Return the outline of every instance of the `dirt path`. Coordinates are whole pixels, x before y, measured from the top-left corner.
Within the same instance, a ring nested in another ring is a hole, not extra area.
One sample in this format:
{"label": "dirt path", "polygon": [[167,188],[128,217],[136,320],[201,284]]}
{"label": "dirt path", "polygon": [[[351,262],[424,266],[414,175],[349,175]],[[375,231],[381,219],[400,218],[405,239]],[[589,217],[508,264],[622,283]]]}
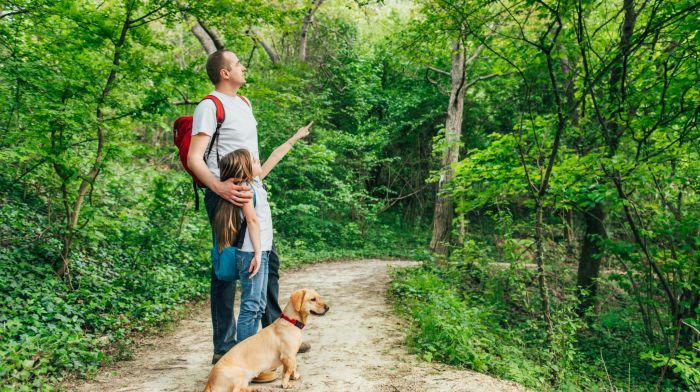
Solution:
{"label": "dirt path", "polygon": [[[392,266],[405,266],[411,263],[399,261],[363,260],[365,261],[316,264],[300,270],[283,272],[281,283],[281,297],[284,306],[292,289],[307,287],[317,289],[331,309],[324,317],[312,317],[304,331],[304,339],[312,345],[311,351],[298,356],[301,380],[293,382],[293,391],[331,392],[342,391],[525,391],[521,386],[478,373],[420,361],[408,352],[403,343],[407,324],[394,315],[386,298],[386,291],[389,280],[387,270]],[[172,333],[149,339],[134,353],[134,360],[121,362],[103,371],[91,382],[73,387],[78,391],[201,391],[209,373],[212,348],[209,308],[204,305],[189,317],[181,321]],[[279,381],[257,388],[261,391],[282,391]]]}

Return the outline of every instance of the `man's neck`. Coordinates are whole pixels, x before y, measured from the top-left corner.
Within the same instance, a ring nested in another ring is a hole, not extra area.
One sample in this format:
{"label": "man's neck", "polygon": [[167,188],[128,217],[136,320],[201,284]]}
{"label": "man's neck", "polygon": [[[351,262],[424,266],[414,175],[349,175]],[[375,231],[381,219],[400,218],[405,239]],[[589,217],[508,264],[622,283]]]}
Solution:
{"label": "man's neck", "polygon": [[237,93],[240,88],[240,86],[234,86],[226,84],[220,84],[216,86],[215,87],[215,91],[234,97],[237,96]]}

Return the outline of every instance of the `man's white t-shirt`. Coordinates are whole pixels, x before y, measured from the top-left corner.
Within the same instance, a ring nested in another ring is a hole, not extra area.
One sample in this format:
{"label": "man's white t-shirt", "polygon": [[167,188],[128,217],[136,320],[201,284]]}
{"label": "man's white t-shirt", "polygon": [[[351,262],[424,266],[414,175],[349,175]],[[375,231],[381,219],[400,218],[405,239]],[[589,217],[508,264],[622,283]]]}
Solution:
{"label": "man's white t-shirt", "polygon": [[[273,233],[271,210],[267,197],[267,193],[258,177],[256,177],[251,185],[255,193],[255,210],[260,226],[260,231],[261,251],[272,251]],[[250,252],[254,252],[249,232],[247,232],[242,246],[240,251]]]}
{"label": "man's white t-shirt", "polygon": [[[224,109],[225,117],[219,132],[218,140],[214,144],[207,160],[207,166],[217,179],[219,176],[219,165],[217,159],[217,147],[219,159],[231,152],[243,148],[249,150],[254,157],[259,159],[257,128],[257,122],[253,115],[252,108],[238,96],[232,96],[216,91],[209,93],[220,99]],[[216,105],[212,100],[206,99],[199,103],[196,108],[193,117],[192,136],[202,133],[212,137],[216,129]]]}

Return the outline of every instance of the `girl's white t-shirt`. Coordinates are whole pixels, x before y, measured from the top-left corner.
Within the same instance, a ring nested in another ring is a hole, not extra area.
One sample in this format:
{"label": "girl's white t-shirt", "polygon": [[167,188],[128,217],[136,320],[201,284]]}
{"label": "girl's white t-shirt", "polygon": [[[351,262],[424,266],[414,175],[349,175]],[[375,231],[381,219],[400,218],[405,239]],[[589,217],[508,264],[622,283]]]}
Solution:
{"label": "girl's white t-shirt", "polygon": [[[219,179],[219,166],[217,160],[217,146],[219,159],[223,157],[230,152],[243,148],[249,150],[254,157],[259,159],[257,128],[257,122],[253,115],[252,108],[242,100],[241,96],[232,96],[216,91],[209,93],[220,99],[225,113],[225,117],[219,132],[218,142],[214,144],[207,160],[207,166],[214,175]],[[216,129],[216,105],[212,100],[206,99],[199,103],[195,110],[193,117],[192,136],[203,133],[212,137]]]}
{"label": "girl's white t-shirt", "polygon": [[[261,251],[271,251],[273,239],[273,229],[272,224],[271,209],[268,201],[267,192],[264,188],[259,177],[256,177],[251,185],[255,193],[255,207],[256,215],[258,219],[260,227]],[[239,250],[247,252],[254,252],[251,239],[249,233],[248,229],[242,246]]]}

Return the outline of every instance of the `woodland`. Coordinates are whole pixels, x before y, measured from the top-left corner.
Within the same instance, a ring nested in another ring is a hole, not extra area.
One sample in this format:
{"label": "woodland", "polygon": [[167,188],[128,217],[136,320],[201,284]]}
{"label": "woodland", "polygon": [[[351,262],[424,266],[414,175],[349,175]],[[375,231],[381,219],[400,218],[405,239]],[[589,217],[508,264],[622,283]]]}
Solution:
{"label": "woodland", "polygon": [[180,165],[172,134],[173,120],[192,113],[197,102],[213,89],[204,69],[207,55],[223,47],[235,52],[248,70],[241,93],[250,100],[257,122],[262,158],[309,121],[315,121],[310,137],[297,144],[267,179],[283,268],[337,259],[398,258],[421,261],[419,266],[394,271],[388,292],[399,314],[411,322],[406,345],[423,360],[441,362],[515,381],[533,390],[668,391],[700,389],[700,1],[683,0],[0,0],[0,391],[56,390],[65,379],[92,377],[105,364],[130,357],[134,338],[173,323],[186,308],[209,296],[211,232],[203,208],[196,209],[192,180]]}

